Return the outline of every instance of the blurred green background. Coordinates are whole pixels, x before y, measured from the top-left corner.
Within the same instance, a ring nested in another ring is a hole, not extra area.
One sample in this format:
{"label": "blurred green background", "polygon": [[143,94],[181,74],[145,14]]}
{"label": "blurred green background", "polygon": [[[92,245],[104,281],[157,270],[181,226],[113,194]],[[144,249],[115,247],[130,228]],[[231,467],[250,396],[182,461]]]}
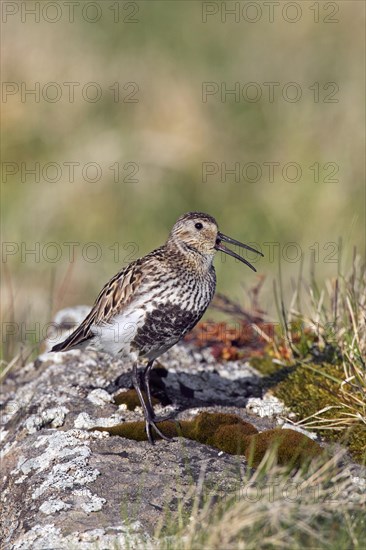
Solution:
{"label": "blurred green background", "polygon": [[[70,23],[70,8],[60,1],[58,10],[48,2],[40,2],[39,21],[24,10],[35,2],[6,3],[18,6],[17,14],[7,14],[2,26],[3,120],[2,160],[3,320],[47,322],[53,311],[65,306],[93,302],[103,283],[129,261],[162,244],[178,215],[190,210],[202,210],[216,217],[223,232],[245,242],[258,244],[266,255],[256,266],[264,278],[262,307],[274,315],[272,281],[277,275],[280,256],[285,293],[289,300],[303,253],[305,274],[313,249],[319,279],[337,274],[339,263],[338,238],[343,238],[342,269],[350,267],[354,245],[364,255],[365,245],[364,144],[364,52],[365,4],[358,2],[297,2],[295,8],[280,1],[270,22],[269,8],[260,2],[187,2],[173,1],[113,2],[79,2]],[[218,290],[243,301],[243,284],[248,288],[258,281],[256,274],[233,260],[217,258]],[[229,171],[237,162],[241,177],[220,170],[223,162]],[[287,163],[298,163],[302,175],[296,182],[295,171]],[[35,167],[39,163],[39,179],[24,171]],[[279,163],[270,182],[268,163]],[[203,177],[204,162],[217,173]],[[70,243],[76,242],[74,263],[69,257]],[[269,98],[269,82],[274,82],[274,98]],[[214,93],[203,97],[208,81]],[[68,163],[76,163],[73,182]],[[39,96],[24,93],[39,86]],[[240,95],[223,93],[236,87]],[[74,101],[70,100],[69,90],[74,86]],[[258,164],[263,175],[256,181]],[[103,95],[93,102],[97,90]]]}

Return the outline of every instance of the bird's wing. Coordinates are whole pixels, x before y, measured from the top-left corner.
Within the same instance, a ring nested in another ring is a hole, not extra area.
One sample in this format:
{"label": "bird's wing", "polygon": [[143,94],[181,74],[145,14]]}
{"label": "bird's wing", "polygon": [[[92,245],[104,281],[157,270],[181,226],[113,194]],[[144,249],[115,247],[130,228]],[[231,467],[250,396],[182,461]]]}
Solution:
{"label": "bird's wing", "polygon": [[92,327],[107,323],[111,318],[120,313],[126,306],[130,304],[140,286],[144,276],[145,270],[140,268],[144,262],[140,259],[135,261],[119,272],[105,285],[98,296],[92,309],[84,320],[79,326],[67,339],[53,347],[51,351],[64,351],[76,347],[89,340],[94,336]]}

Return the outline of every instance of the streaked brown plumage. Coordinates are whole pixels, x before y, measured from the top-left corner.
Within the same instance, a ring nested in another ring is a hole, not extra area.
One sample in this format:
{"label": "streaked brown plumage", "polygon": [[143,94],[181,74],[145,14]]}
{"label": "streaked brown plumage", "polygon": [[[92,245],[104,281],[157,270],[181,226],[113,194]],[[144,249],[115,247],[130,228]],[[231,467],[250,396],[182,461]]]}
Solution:
{"label": "streaked brown plumage", "polygon": [[[220,233],[215,219],[207,214],[196,212],[189,212],[178,219],[172,230],[166,243],[161,247],[133,262],[119,272],[103,287],[91,311],[78,328],[63,342],[54,346],[51,351],[64,351],[74,348],[92,347],[116,355],[129,358],[134,362],[133,373],[133,382],[140,399],[144,412],[148,439],[152,443],[151,427],[164,437],[156,425],[159,420],[155,417],[151,401],[149,382],[149,376],[154,360],[180,340],[201,318],[213,297],[217,280],[212,262],[216,252],[220,250],[239,259],[255,270],[249,262],[222,245],[222,240],[258,252],[253,249]],[[148,360],[141,379],[137,370],[138,363]],[[145,404],[142,393],[145,388],[148,399]]]}

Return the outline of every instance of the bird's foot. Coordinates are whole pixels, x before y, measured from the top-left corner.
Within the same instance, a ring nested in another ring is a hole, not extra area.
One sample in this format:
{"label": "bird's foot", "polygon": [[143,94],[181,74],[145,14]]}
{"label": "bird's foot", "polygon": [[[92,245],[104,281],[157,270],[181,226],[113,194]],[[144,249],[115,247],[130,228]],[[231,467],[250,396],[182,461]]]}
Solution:
{"label": "bird's foot", "polygon": [[[145,428],[148,440],[150,444],[154,444],[154,440],[152,436],[152,429],[163,439],[169,442],[172,438],[166,435],[158,428],[157,423],[171,419],[168,415],[163,418],[159,418],[155,415],[152,402],[152,398],[150,390],[149,379],[149,375],[152,365],[152,360],[145,369],[142,382],[137,369],[137,364],[134,364],[132,381],[144,412],[145,422]],[[142,387],[145,389],[147,399],[143,396]]]}
{"label": "bird's foot", "polygon": [[149,443],[153,445],[154,445],[155,442],[152,436],[152,430],[153,430],[163,439],[167,441],[171,441],[172,439],[173,438],[167,436],[157,427],[156,422],[157,422],[161,421],[157,419],[146,419],[145,422],[145,428]]}

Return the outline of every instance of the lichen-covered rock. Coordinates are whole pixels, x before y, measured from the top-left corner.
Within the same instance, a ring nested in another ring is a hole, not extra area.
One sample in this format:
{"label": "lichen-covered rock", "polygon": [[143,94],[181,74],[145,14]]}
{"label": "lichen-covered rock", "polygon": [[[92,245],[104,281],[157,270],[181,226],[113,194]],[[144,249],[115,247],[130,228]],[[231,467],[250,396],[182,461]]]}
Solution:
{"label": "lichen-covered rock", "polygon": [[[178,437],[169,442],[158,440],[153,447],[145,439],[143,429],[140,442],[89,429],[96,426],[107,427],[134,421],[141,427],[142,411],[133,401],[131,378],[132,365],[95,352],[81,352],[76,350],[63,353],[45,353],[26,366],[13,369],[7,376],[1,388],[2,411],[0,436],[1,442],[1,479],[2,519],[0,536],[5,549],[34,550],[79,548],[83,550],[125,548],[131,550],[149,549],[154,545],[153,536],[157,523],[182,504],[190,506],[194,484],[201,484],[202,470],[206,486],[223,496],[234,490],[245,475],[246,459],[226,453],[237,452],[235,437],[248,433],[246,423],[216,417],[222,424],[205,442]],[[249,397],[261,397],[261,377],[244,362],[216,362],[208,352],[179,344],[161,358],[161,365],[152,370],[152,394],[160,404],[154,407],[158,414],[176,412],[180,422],[188,421],[204,411],[239,415],[243,421],[251,421],[259,431],[273,428],[276,422],[266,417],[255,417],[244,409]],[[212,417],[197,417],[197,423],[186,423],[207,435]],[[227,452],[220,451],[212,446],[216,444]]]}
{"label": "lichen-covered rock", "polygon": [[[44,353],[32,363],[9,373],[2,387],[1,463],[2,467],[2,517],[1,536],[6,548],[29,549],[62,548],[140,548],[150,540],[158,521],[169,510],[173,512],[198,480],[202,466],[206,467],[205,482],[219,491],[227,491],[238,483],[238,459],[195,441],[177,438],[170,442],[158,441],[153,447],[146,441],[139,442],[88,430],[93,426],[111,426],[127,421],[141,421],[143,410],[115,401],[115,396],[131,389],[131,365],[99,353],[74,350],[65,353]],[[165,356],[163,366],[157,368],[152,377],[152,388],[156,401],[164,404],[155,406],[157,412],[180,411],[179,418],[193,417],[190,413],[217,402],[225,407],[233,404],[234,394],[238,405],[245,404],[246,396],[259,386],[254,371],[243,366],[240,377],[238,367],[232,380],[225,365],[213,365],[211,360],[182,344]]]}

